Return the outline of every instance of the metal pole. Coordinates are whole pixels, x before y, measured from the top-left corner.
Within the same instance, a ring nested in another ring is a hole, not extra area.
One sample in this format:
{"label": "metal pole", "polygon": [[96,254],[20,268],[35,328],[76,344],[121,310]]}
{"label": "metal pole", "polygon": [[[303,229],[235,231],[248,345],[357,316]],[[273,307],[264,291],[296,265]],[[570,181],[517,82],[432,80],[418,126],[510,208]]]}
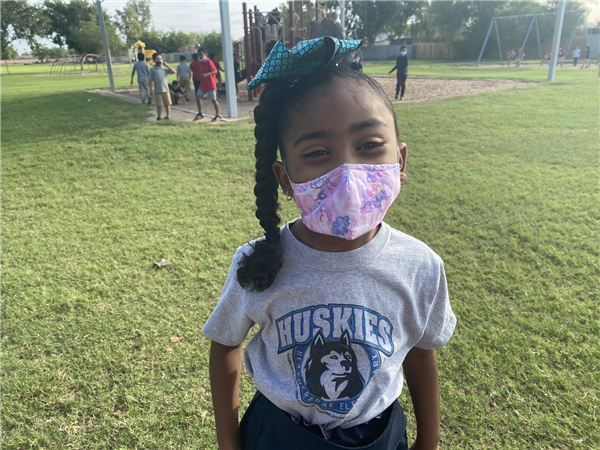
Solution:
{"label": "metal pole", "polygon": [[303,2],[304,1],[300,0],[300,27],[302,31],[302,39],[306,39],[305,35],[304,26],[304,19]]}
{"label": "metal pole", "polygon": [[294,10],[294,1],[290,1],[289,4],[289,28],[290,26],[289,35],[289,39],[290,41],[289,48],[292,48],[295,44],[295,31]]}
{"label": "metal pole", "polygon": [[542,62],[543,60],[541,44],[539,33],[539,27],[538,23],[537,16],[535,18],[536,24],[536,28],[538,44],[539,49],[540,61]]}
{"label": "metal pole", "polygon": [[342,35],[343,39],[346,39],[346,34],[345,36],[346,30],[345,18],[346,14],[346,1],[344,0],[340,0],[341,12],[340,20]]}
{"label": "metal pole", "polygon": [[492,18],[486,37],[477,61],[476,66],[477,68],[478,66],[482,56],[489,37],[493,26],[495,22],[495,18]]}
{"label": "metal pole", "polygon": [[[521,48],[523,51],[524,53],[525,46],[529,36],[531,30],[534,22],[535,21],[535,17],[534,17],[531,22],[527,33],[523,44]],[[517,56],[519,56],[518,54]]]}
{"label": "metal pole", "polygon": [[225,70],[226,92],[228,112],[228,117],[233,118],[238,117],[237,108],[237,103],[235,91],[235,79],[232,42],[231,38],[228,0],[220,0],[219,2],[221,26],[222,42]]}
{"label": "metal pole", "polygon": [[581,13],[580,13],[572,35],[568,46],[561,64],[561,68],[563,67],[564,63],[565,60],[568,55],[569,50],[571,45],[578,26],[581,19]]}
{"label": "metal pole", "polygon": [[114,82],[112,69],[111,58],[107,39],[105,25],[102,10],[101,4],[103,0],[97,0],[96,4],[98,15],[99,23],[103,44],[105,54],[108,73],[110,83],[110,87],[111,91],[115,92],[115,86]]}
{"label": "metal pole", "polygon": [[555,77],[556,66],[557,64],[560,39],[562,32],[566,4],[566,0],[560,0],[558,4],[555,26],[552,44],[551,58],[547,81],[553,81]]}
{"label": "metal pole", "polygon": [[501,46],[499,35],[497,22],[495,20],[495,28],[498,44],[500,54],[501,64],[503,64],[503,62]]}
{"label": "metal pole", "polygon": [[589,40],[587,23],[586,14],[584,11],[583,15],[584,21],[583,20],[584,27],[585,46],[589,46]]}
{"label": "metal pole", "polygon": [[[244,53],[246,64],[246,70],[247,84],[251,81],[252,77],[251,70],[251,55],[249,35],[248,20],[247,6],[245,2],[243,4],[243,11],[244,33]],[[251,101],[253,100],[253,91],[248,91],[248,100]]]}

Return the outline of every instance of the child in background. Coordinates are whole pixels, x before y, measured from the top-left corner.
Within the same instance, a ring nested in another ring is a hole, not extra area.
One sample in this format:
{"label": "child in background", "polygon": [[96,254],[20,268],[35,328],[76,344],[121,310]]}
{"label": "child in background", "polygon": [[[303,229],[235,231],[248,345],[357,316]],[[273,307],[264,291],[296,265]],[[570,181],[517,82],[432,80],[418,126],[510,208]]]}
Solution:
{"label": "child in background", "polygon": [[212,61],[208,58],[205,50],[200,49],[197,54],[200,58],[197,62],[198,69],[194,69],[194,78],[196,77],[196,73],[198,73],[200,78],[199,87],[196,92],[196,97],[198,109],[198,113],[194,119],[194,121],[202,119],[205,115],[202,111],[202,98],[206,97],[207,99],[212,101],[216,114],[212,121],[217,121],[221,119],[219,104],[217,100],[217,85],[215,79],[217,72],[217,70]]}
{"label": "child in background", "polygon": [[[183,90],[187,93],[190,92],[191,88],[190,84],[191,70],[185,61],[186,61],[186,57],[182,54],[180,57],[180,64],[178,65],[176,70],[177,74],[177,80],[180,87]],[[183,99],[184,103],[188,99],[184,97]]]}
{"label": "child in background", "polygon": [[514,59],[515,58],[515,54],[514,50],[511,49],[507,54],[507,67],[510,67],[511,63]]}
{"label": "child in background", "polygon": [[350,67],[352,70],[356,70],[362,72],[363,70],[363,66],[360,61],[360,56],[357,52],[353,57],[353,61],[350,65]]}
{"label": "child in background", "polygon": [[[344,40],[342,50],[325,54],[322,69],[315,69],[314,60],[296,59],[273,77],[270,67],[281,67],[282,52],[273,52],[248,86],[249,90],[268,80],[254,111],[256,144],[256,215],[266,235],[237,249],[219,303],[204,326],[203,333],[211,340],[210,377],[219,449],[337,449],[359,447],[370,450],[407,450],[406,419],[397,400],[406,377],[417,420],[417,437],[412,449],[437,449],[440,436],[438,372],[435,349],[448,342],[457,323],[450,306],[442,259],[424,244],[381,221],[406,179],[407,146],[401,142],[394,107],[381,85],[363,73],[334,66],[347,54],[360,46],[360,41]],[[238,427],[238,400],[244,339],[255,324],[261,328],[245,349],[245,365],[258,390]],[[302,217],[280,227],[278,186],[301,209]],[[303,41],[301,45],[323,50],[325,39],[335,42],[326,48],[335,49],[338,41],[330,37]]]}
{"label": "child in background", "polygon": [[401,46],[400,51],[400,56],[398,56],[395,67],[390,70],[389,74],[390,74],[397,69],[397,80],[396,87],[395,98],[397,101],[400,88],[401,92],[400,100],[404,100],[404,96],[405,92],[407,76],[407,71],[409,63],[409,59],[407,53],[407,46]]}
{"label": "child in background", "polygon": [[143,52],[139,52],[137,56],[138,60],[133,66],[131,78],[131,86],[133,83],[134,74],[137,72],[137,78],[141,103],[143,105],[151,105],[151,98],[149,88],[149,70],[148,65],[145,61],[145,56]]}
{"label": "child in background", "polygon": [[162,109],[165,106],[166,112],[165,120],[170,120],[170,115],[171,99],[169,85],[167,78],[169,74],[173,74],[176,72],[163,59],[162,55],[158,54],[154,59],[155,65],[151,67],[150,71],[149,80],[150,96],[156,96],[157,116],[157,120],[163,120],[161,117]]}
{"label": "child in background", "polygon": [[584,57],[585,61],[584,64],[582,64],[581,68],[591,68],[590,59],[591,53],[591,49],[590,45],[587,45],[585,49],[585,52]]}
{"label": "child in background", "polygon": [[563,63],[565,54],[566,52],[563,48],[559,48],[557,62],[557,66]]}
{"label": "child in background", "polygon": [[542,66],[547,63],[549,64],[549,63],[551,59],[551,54],[549,51],[544,57],[541,63]]}
{"label": "child in background", "polygon": [[181,100],[185,103],[186,100],[188,100],[188,96],[187,91],[183,90],[180,86],[178,82],[179,81],[174,80],[169,86],[170,93],[173,104],[177,105],[179,100]]}
{"label": "child in background", "polygon": [[222,85],[224,89],[225,85],[221,76],[221,72],[225,73],[224,72],[224,71],[220,65],[219,61],[216,58],[215,52],[211,52],[208,56],[208,57],[213,63],[217,71],[216,79],[217,83],[217,87],[220,82]]}
{"label": "child in background", "polygon": [[515,67],[521,67],[521,62],[524,58],[525,57],[525,53],[521,47],[517,53],[515,61]]}

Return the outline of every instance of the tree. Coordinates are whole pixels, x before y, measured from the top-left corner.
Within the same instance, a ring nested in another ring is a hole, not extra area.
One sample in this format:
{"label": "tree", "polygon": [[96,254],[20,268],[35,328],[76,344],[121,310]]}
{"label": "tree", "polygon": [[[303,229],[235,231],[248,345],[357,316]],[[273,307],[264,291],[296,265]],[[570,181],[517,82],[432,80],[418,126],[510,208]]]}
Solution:
{"label": "tree", "polygon": [[[48,0],[44,1],[45,13],[48,19],[45,30],[47,35],[58,46],[66,46],[78,53],[104,53],[98,20],[97,9],[91,2],[84,0],[73,0],[67,3],[62,0]],[[120,50],[124,48],[123,44],[117,34],[115,25],[107,13],[103,11],[108,42],[110,50]]]}
{"label": "tree", "polygon": [[116,11],[117,19],[116,23],[119,30],[125,37],[127,45],[131,45],[139,39],[144,30],[149,30],[152,26],[152,17],[150,8],[151,4],[150,0],[129,0],[123,9]]}
{"label": "tree", "polygon": [[66,49],[58,46],[50,48],[42,46],[35,52],[35,56],[42,62],[50,60],[55,60],[62,57],[66,56],[70,53]]}
{"label": "tree", "polygon": [[214,31],[207,34],[202,37],[201,45],[204,50],[208,53],[215,52],[215,59],[220,60],[223,58],[221,33],[216,33],[218,32]]}
{"label": "tree", "polygon": [[414,7],[411,2],[393,1],[381,1],[377,2],[357,1],[351,1],[348,6],[349,14],[349,28],[353,28],[357,30],[358,38],[365,39],[369,46],[373,46],[377,35],[384,33],[390,34],[392,38],[402,36],[407,30],[407,24],[409,19],[413,14]]}
{"label": "tree", "polygon": [[11,44],[6,47],[2,49],[1,59],[8,60],[12,60],[17,58],[18,54],[18,53]]}
{"label": "tree", "polygon": [[[69,30],[70,39],[73,43],[73,47],[79,53],[84,54],[89,53],[104,54],[104,50],[102,41],[100,27],[97,19],[82,22],[77,26],[71,27]],[[115,51],[124,49],[124,45],[119,37],[116,33],[116,29],[112,23],[105,21],[106,32],[109,48]]]}
{"label": "tree", "polygon": [[97,22],[97,8],[91,3],[84,0],[73,0],[67,4],[61,0],[46,0],[44,3],[45,11],[48,21],[46,29],[46,35],[51,38],[52,42],[57,45],[62,46],[66,45],[70,48],[77,48],[71,34],[72,30],[80,28],[82,23],[86,23],[95,19]]}
{"label": "tree", "polygon": [[24,40],[30,48],[34,51],[40,46],[38,39],[44,36],[44,28],[46,19],[39,6],[23,1],[0,1],[1,26],[0,43],[2,56],[10,54],[9,47],[15,40]]}

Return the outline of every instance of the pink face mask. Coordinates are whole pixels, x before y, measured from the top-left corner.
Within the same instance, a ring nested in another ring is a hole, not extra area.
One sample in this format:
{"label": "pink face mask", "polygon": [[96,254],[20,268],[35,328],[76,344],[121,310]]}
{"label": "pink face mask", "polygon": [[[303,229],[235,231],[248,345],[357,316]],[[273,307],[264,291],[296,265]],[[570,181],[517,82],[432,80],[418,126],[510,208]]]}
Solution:
{"label": "pink face mask", "polygon": [[295,201],[302,213],[302,221],[311,231],[352,240],[372,230],[381,223],[389,207],[398,196],[401,184],[399,164],[379,165],[351,164],[343,164],[330,172],[314,180],[299,184],[292,183]]}

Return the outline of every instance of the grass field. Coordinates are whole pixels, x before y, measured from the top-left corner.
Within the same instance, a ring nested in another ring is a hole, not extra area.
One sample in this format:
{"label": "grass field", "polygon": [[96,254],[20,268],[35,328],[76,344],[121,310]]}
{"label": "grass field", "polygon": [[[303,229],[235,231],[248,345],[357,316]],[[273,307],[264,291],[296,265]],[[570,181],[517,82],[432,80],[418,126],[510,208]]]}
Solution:
{"label": "grass field", "polygon": [[[2,449],[163,449],[216,448],[208,378],[208,343],[200,329],[216,303],[235,248],[261,234],[253,209],[253,134],[250,119],[224,125],[146,122],[147,112],[137,105],[85,92],[108,84],[105,76],[38,77],[18,75],[2,76],[2,368]],[[596,71],[562,71],[553,84],[546,84],[543,69],[514,71],[414,64],[411,75],[463,77],[478,74],[485,78],[511,76],[541,82],[516,96],[506,91],[397,105],[401,138],[409,147],[408,182],[385,221],[427,243],[445,260],[451,300],[459,322],[453,339],[439,351],[443,438],[441,449],[600,449],[598,410],[600,345],[599,272],[599,85]],[[414,421],[407,392],[399,399],[409,416],[409,434],[414,437]],[[242,405],[246,406],[255,390],[247,376],[242,385]],[[297,217],[296,209],[284,201],[283,216],[287,220]],[[168,256],[172,264],[161,270],[153,269],[153,262]],[[128,74],[116,77],[117,86],[129,85]]]}

